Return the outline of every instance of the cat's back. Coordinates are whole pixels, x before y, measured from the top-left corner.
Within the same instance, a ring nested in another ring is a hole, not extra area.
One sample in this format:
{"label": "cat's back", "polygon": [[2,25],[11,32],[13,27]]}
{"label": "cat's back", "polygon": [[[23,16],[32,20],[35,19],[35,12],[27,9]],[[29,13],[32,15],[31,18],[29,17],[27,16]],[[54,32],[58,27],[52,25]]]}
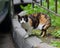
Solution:
{"label": "cat's back", "polygon": [[39,15],[37,17],[39,21],[39,23],[44,24],[47,22],[48,22],[52,21],[50,20],[50,16],[46,14],[42,13],[39,13]]}

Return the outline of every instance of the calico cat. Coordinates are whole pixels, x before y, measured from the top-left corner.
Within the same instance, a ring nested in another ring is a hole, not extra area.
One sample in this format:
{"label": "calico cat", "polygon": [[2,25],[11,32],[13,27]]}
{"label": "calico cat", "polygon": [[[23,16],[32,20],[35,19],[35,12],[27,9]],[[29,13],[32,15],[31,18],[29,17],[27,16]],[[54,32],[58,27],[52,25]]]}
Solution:
{"label": "calico cat", "polygon": [[[18,15],[18,21],[21,23],[27,23],[32,27],[34,28],[32,29],[40,29],[41,31],[41,35],[40,33],[41,37],[44,37],[46,34],[47,30],[51,25],[51,20],[49,16],[45,14],[41,13],[34,13],[36,14],[27,15],[29,16],[26,15],[22,16]],[[26,29],[25,29],[26,31],[28,30]],[[30,28],[29,27],[29,29],[30,29]]]}

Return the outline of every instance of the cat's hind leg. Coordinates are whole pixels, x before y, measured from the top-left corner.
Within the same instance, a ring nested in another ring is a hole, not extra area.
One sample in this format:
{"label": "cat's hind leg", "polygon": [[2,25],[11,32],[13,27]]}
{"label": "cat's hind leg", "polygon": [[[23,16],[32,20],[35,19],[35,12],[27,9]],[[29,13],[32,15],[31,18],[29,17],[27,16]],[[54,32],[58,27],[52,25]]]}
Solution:
{"label": "cat's hind leg", "polygon": [[42,37],[46,36],[46,30],[42,29],[41,32],[40,36]]}

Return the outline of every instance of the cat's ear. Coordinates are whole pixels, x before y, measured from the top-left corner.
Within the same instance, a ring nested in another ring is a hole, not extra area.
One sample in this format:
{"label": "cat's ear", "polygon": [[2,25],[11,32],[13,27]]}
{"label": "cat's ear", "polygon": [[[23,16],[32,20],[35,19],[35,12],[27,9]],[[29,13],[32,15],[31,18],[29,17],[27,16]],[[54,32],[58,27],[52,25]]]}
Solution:
{"label": "cat's ear", "polygon": [[28,18],[27,14],[26,16],[25,16],[27,20]]}

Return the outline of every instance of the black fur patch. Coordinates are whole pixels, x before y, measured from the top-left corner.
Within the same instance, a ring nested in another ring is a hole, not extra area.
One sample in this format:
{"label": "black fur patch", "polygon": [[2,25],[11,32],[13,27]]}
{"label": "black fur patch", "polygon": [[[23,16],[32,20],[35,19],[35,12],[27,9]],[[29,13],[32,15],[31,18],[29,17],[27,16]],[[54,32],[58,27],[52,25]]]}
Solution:
{"label": "black fur patch", "polygon": [[34,29],[37,28],[38,24],[39,24],[39,20],[35,17],[31,15],[29,17],[32,21],[32,25]]}
{"label": "black fur patch", "polygon": [[28,22],[28,16],[21,16],[21,18],[18,14],[18,19],[19,23],[22,19],[23,17],[25,21]]}

